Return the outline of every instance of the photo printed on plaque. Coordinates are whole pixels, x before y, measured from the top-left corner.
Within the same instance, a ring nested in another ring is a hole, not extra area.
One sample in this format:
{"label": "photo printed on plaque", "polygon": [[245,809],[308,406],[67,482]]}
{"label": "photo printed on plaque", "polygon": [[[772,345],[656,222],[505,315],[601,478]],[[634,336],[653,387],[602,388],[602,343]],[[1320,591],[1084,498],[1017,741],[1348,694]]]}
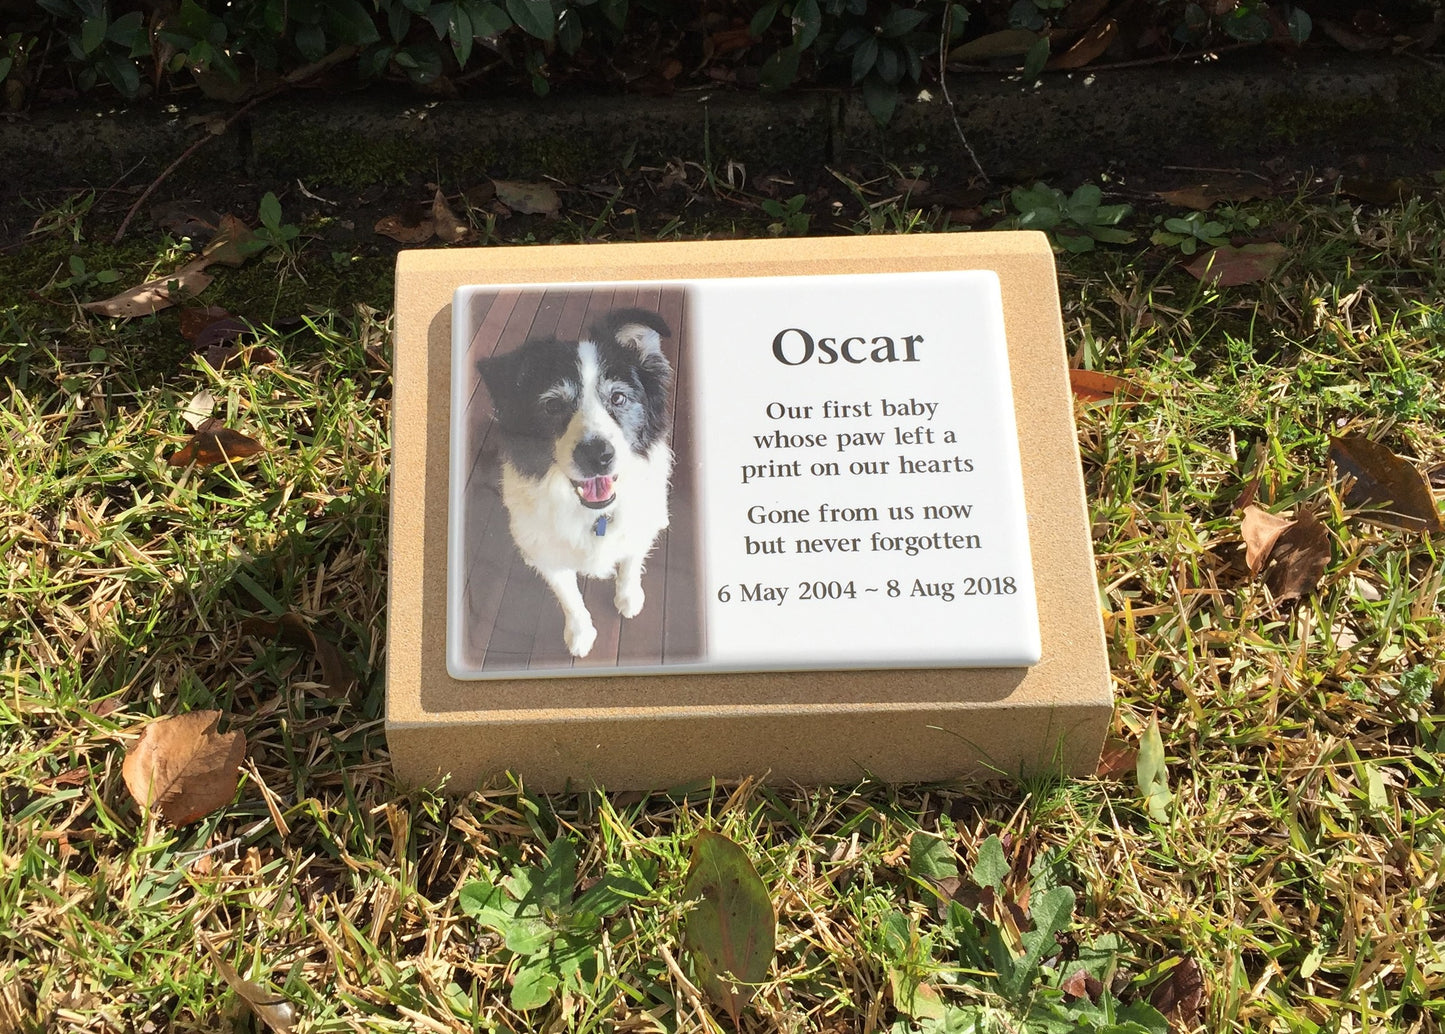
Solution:
{"label": "photo printed on plaque", "polygon": [[999,281],[990,271],[462,287],[454,298],[447,655],[449,672],[458,679],[619,673],[926,667],[1023,667],[1040,659],[1038,616]]}

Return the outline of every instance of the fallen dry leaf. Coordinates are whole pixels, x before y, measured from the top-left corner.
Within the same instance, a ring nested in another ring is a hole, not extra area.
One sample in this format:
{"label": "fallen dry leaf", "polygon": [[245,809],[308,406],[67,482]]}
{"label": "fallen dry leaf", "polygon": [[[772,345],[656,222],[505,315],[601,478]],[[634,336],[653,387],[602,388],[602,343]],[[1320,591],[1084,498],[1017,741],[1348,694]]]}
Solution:
{"label": "fallen dry leaf", "polygon": [[279,357],[271,348],[261,345],[256,345],[243,349],[233,342],[226,342],[210,346],[206,353],[206,361],[214,369],[219,372],[235,368],[244,364],[255,366],[274,363]]}
{"label": "fallen dry leaf", "polygon": [[226,983],[246,1004],[257,1017],[278,1034],[288,1034],[293,1030],[296,1019],[296,1011],[292,1003],[279,993],[254,980],[241,977],[238,971],[225,960],[205,933],[197,930],[199,937],[211,956]]}
{"label": "fallen dry leaf", "polygon": [[1103,991],[1103,984],[1081,968],[1076,970],[1060,984],[1060,990],[1074,999],[1086,999],[1093,1000]]}
{"label": "fallen dry leaf", "polygon": [[559,213],[561,206],[560,198],[554,189],[546,183],[535,183],[499,180],[494,180],[496,199],[513,211],[522,214],[539,214],[552,217]]}
{"label": "fallen dry leaf", "polygon": [[265,247],[264,242],[257,241],[251,229],[239,218],[231,214],[225,214],[220,220],[216,237],[201,253],[207,265],[220,264],[239,267]]}
{"label": "fallen dry leaf", "polygon": [[1413,185],[1407,180],[1400,178],[1385,180],[1346,176],[1340,181],[1340,192],[1370,204],[1381,206],[1394,205],[1408,198],[1413,192]]}
{"label": "fallen dry leaf", "polygon": [[180,334],[187,342],[194,342],[199,334],[206,328],[215,322],[231,317],[231,313],[222,307],[216,306],[182,308],[179,313]]}
{"label": "fallen dry leaf", "polygon": [[246,324],[237,318],[228,316],[217,320],[208,325],[197,334],[193,342],[196,351],[233,343],[249,330]]}
{"label": "fallen dry leaf", "polygon": [[1269,186],[1255,177],[1242,174],[1224,174],[1208,183],[1190,185],[1173,190],[1156,193],[1157,198],[1173,206],[1199,211],[1205,211],[1217,204],[1224,202],[1243,202],[1268,196],[1273,192]]}
{"label": "fallen dry leaf", "polygon": [[274,621],[257,617],[246,618],[242,623],[243,633],[261,638],[271,639],[278,638],[289,644],[310,649],[321,665],[324,695],[334,698],[346,695],[357,683],[357,678],[349,664],[335,645],[317,634],[301,615],[291,612]]}
{"label": "fallen dry leaf", "polygon": [[481,208],[495,199],[496,193],[495,185],[488,179],[465,190],[463,195],[467,204],[473,208]]}
{"label": "fallen dry leaf", "polygon": [[169,458],[168,463],[172,466],[183,466],[191,464],[210,465],[247,458],[265,451],[264,447],[254,439],[230,428],[220,427],[196,432],[184,447]]}
{"label": "fallen dry leaf", "polygon": [[200,430],[203,424],[209,421],[217,403],[216,399],[208,389],[203,389],[190,399],[181,416],[193,430]]}
{"label": "fallen dry leaf", "polygon": [[1181,959],[1154,989],[1150,997],[1150,1003],[1171,1022],[1171,1030],[1194,1030],[1202,1022],[1205,993],[1205,984],[1202,971],[1196,961],[1187,957]]}
{"label": "fallen dry leaf", "polygon": [[191,260],[171,274],[148,281],[105,300],[82,304],[82,308],[100,315],[118,318],[130,318],[149,315],[170,307],[185,298],[197,295],[211,283],[213,278],[203,270],[209,261],[203,257]]}
{"label": "fallen dry leaf", "polygon": [[1102,750],[1096,770],[1096,776],[1101,779],[1118,779],[1135,772],[1137,767],[1138,749],[1135,745],[1121,738],[1111,736],[1106,742]]}
{"label": "fallen dry leaf", "polygon": [[1050,60],[1047,64],[1049,68],[1068,70],[1083,68],[1101,56],[1112,43],[1118,33],[1118,22],[1113,19],[1106,19],[1095,24],[1087,31],[1064,53]]}
{"label": "fallen dry leaf", "polygon": [[122,767],[123,779],[133,798],[143,807],[157,810],[167,822],[177,826],[188,824],[228,804],[234,797],[246,748],[245,737],[238,729],[222,734],[215,729],[222,712],[207,709],[163,718],[147,725],[138,740],[126,754]]}
{"label": "fallen dry leaf", "polygon": [[456,243],[469,235],[470,228],[465,220],[461,219],[449,205],[442,191],[438,188],[435,193],[432,205],[432,219],[436,236],[445,243]]}
{"label": "fallen dry leaf", "polygon": [[1289,252],[1284,245],[1276,242],[1268,242],[1241,246],[1223,245],[1201,255],[1184,268],[1197,279],[1210,282],[1217,287],[1232,287],[1258,282],[1270,276]]}
{"label": "fallen dry leaf", "polygon": [[1246,549],[1246,560],[1251,576],[1257,575],[1267,561],[1279,538],[1295,521],[1270,513],[1253,504],[1243,507],[1241,533]]}
{"label": "fallen dry leaf", "polygon": [[220,214],[195,202],[183,200],[158,203],[150,209],[150,215],[157,226],[181,238],[206,239],[216,233],[221,219]]}
{"label": "fallen dry leaf", "polygon": [[1105,401],[1121,397],[1130,400],[1138,400],[1143,394],[1138,386],[1127,380],[1119,377],[1094,371],[1081,369],[1069,369],[1070,385],[1074,395],[1082,400],[1092,402]]}
{"label": "fallen dry leaf", "polygon": [[435,222],[429,217],[413,222],[408,222],[400,215],[388,215],[378,220],[374,227],[375,232],[388,237],[402,244],[413,245],[425,243],[435,235]]}
{"label": "fallen dry leaf", "polygon": [[72,787],[84,785],[89,777],[89,770],[82,766],[68,769],[54,776],[39,780],[40,784],[52,787]]}
{"label": "fallen dry leaf", "polygon": [[1241,511],[1252,504],[1257,496],[1261,485],[1261,480],[1259,476],[1255,476],[1246,483],[1234,503],[1234,507]]}
{"label": "fallen dry leaf", "polygon": [[1303,597],[1314,590],[1330,559],[1331,553],[1328,532],[1310,511],[1300,511],[1295,520],[1277,539],[1265,571],[1265,583],[1277,603]]}
{"label": "fallen dry leaf", "polygon": [[1441,518],[1425,476],[1409,461],[1395,454],[1385,446],[1359,435],[1345,435],[1331,438],[1328,456],[1337,473],[1345,482],[1345,504],[1360,511],[1357,515],[1360,519],[1405,530],[1437,533],[1442,530]]}
{"label": "fallen dry leaf", "polygon": [[948,60],[968,63],[975,63],[1003,57],[1011,57],[1026,54],[1040,38],[1038,34],[1025,29],[1006,29],[984,35],[960,45],[949,52]]}

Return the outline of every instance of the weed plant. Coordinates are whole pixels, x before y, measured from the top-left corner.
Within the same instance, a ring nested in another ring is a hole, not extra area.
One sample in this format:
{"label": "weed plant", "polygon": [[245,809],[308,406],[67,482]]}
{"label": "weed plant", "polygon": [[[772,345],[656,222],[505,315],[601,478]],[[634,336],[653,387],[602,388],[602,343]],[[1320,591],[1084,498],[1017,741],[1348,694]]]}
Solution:
{"label": "weed plant", "polygon": [[[196,354],[161,363],[157,340],[179,340],[175,312],[123,323],[82,314],[61,290],[0,309],[0,687],[0,1030],[75,1032],[256,1030],[255,994],[284,998],[306,1031],[713,1031],[730,1022],[696,992],[680,938],[689,842],[703,829],[741,843],[770,890],[779,921],[776,960],[741,1024],[749,1031],[1154,1030],[1163,1011],[1177,1031],[1440,1031],[1445,1025],[1442,630],[1439,542],[1353,520],[1326,470],[1328,436],[1347,429],[1376,438],[1438,476],[1444,462],[1445,212],[1433,201],[1364,210],[1335,199],[1245,204],[1238,217],[1291,228],[1289,257],[1266,283],[1224,290],[1199,285],[1143,243],[1060,257],[1067,337],[1078,365],[1131,377],[1141,397],[1078,408],[1079,438],[1118,704],[1114,737],[1098,775],[945,787],[700,785],[660,793],[539,796],[516,784],[405,793],[392,784],[382,729],[390,376],[387,313],[359,304],[294,304],[256,332],[276,359],[214,369]],[[154,715],[219,708],[250,743],[241,786],[230,806],[179,830],[138,811],[121,784],[123,751]],[[1272,510],[1312,506],[1331,533],[1332,558],[1316,593],[1276,606],[1243,567],[1237,509],[1249,499]],[[242,619],[296,611],[314,619],[361,675],[352,695],[323,696],[315,663],[292,647],[243,635]],[[216,399],[215,415],[266,447],[257,458],[198,469],[166,464],[190,431],[182,414],[202,388]],[[1143,797],[1132,752],[1150,744],[1154,720],[1167,795]],[[60,278],[114,268],[139,281],[149,269],[82,245]],[[200,930],[245,983],[233,989],[197,938]],[[909,213],[868,208],[870,227],[909,225]],[[534,913],[525,889],[560,877]],[[1203,979],[1193,999],[1178,978],[1192,967]]]}

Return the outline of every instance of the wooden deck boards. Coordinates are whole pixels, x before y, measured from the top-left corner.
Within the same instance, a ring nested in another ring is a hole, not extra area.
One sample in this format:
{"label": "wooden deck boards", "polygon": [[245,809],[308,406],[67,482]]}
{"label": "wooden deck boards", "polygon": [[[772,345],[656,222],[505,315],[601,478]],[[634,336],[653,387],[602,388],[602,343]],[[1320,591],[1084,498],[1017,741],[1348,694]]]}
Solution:
{"label": "wooden deck boards", "polygon": [[522,559],[512,541],[498,485],[500,460],[490,398],[479,377],[469,393],[464,423],[473,461],[467,469],[464,497],[463,663],[476,670],[499,671],[588,669],[696,660],[703,650],[693,448],[690,407],[682,403],[689,385],[686,296],[683,287],[643,285],[593,289],[505,289],[475,297],[469,317],[476,329],[469,352],[467,371],[489,356],[511,351],[531,337],[577,338],[604,314],[618,308],[636,307],[657,311],[674,333],[663,341],[663,350],[674,370],[672,445],[676,456],[670,502],[671,528],[659,538],[643,573],[644,608],[634,619],[622,620],[613,603],[613,580],[584,580],[581,590],[599,636],[587,658],[575,659],[565,650],[562,612],[550,590]]}

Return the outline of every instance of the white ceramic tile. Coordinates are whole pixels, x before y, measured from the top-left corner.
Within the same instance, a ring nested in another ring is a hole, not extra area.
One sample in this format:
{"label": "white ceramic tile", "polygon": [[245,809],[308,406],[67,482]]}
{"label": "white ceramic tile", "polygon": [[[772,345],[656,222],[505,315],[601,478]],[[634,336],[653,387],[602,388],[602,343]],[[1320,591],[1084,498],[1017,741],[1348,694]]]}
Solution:
{"label": "white ceramic tile", "polygon": [[[1028,666],[1040,659],[1040,636],[998,278],[992,272],[971,272],[700,280],[685,285],[689,326],[682,328],[680,407],[690,407],[693,465],[676,475],[693,484],[697,514],[695,566],[687,581],[701,599],[706,655],[690,663],[589,668],[587,672],[794,670],[867,667]],[[457,291],[455,342],[448,658],[454,678],[515,677],[519,671],[484,672],[458,648],[467,623],[461,554],[470,525],[461,486],[473,459],[462,413],[476,381],[467,353],[476,329],[466,318],[472,295],[497,289],[479,285]],[[534,675],[575,674],[564,664],[529,670]],[[643,607],[678,605],[649,597]],[[693,533],[675,521],[673,538]],[[566,285],[583,292],[607,285]],[[617,499],[630,487],[619,477]]]}

